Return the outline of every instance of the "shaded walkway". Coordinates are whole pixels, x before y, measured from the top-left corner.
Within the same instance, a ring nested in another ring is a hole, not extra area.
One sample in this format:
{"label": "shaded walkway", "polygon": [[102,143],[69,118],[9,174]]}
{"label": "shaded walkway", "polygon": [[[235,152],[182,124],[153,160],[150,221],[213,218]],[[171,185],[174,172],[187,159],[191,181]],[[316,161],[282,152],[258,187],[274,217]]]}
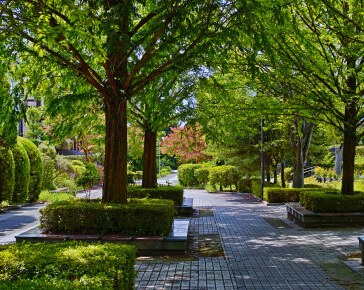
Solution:
{"label": "shaded walkway", "polygon": [[208,193],[203,190],[185,190],[185,197],[193,197],[195,207],[200,209],[213,208],[213,216],[205,216],[191,219],[190,234],[196,233],[200,235],[219,234],[225,255],[220,257],[208,257],[199,255],[196,259],[157,261],[139,261],[136,266],[138,273],[136,284],[137,289],[278,289],[357,289],[364,288],[364,269],[360,268],[357,273],[346,265],[350,263],[359,263],[342,260],[349,253],[358,252],[358,242],[357,237],[362,235],[362,229],[317,229],[311,230],[303,229],[291,223],[285,219],[286,215],[285,206],[267,207],[256,202],[247,195]]}

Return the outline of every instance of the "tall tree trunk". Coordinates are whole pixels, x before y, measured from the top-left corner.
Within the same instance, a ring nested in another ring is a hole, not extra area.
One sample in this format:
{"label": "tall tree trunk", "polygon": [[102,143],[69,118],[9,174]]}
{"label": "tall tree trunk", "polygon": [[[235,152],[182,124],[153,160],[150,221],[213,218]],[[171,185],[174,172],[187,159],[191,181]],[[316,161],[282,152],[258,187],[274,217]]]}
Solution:
{"label": "tall tree trunk", "polygon": [[[308,123],[304,118],[302,125],[299,125],[299,121],[296,116],[293,121],[294,127],[294,133],[291,127],[290,132],[291,143],[293,151],[295,158],[294,166],[293,183],[293,188],[304,188],[304,164],[306,160],[312,137],[313,129],[313,123]],[[299,129],[302,132],[298,133]]]}
{"label": "tall tree trunk", "polygon": [[273,169],[274,183],[275,184],[277,184],[278,175],[277,170],[277,165],[275,165]]}
{"label": "tall tree trunk", "polygon": [[285,178],[284,171],[285,169],[284,162],[285,161],[281,162],[281,183],[283,188],[284,188],[286,187],[285,182]]}
{"label": "tall tree trunk", "polygon": [[126,100],[122,100],[118,98],[112,98],[110,103],[106,102],[106,120],[105,153],[105,166],[102,202],[106,203],[110,202],[119,203],[127,203],[127,105]]}
{"label": "tall tree trunk", "polygon": [[339,144],[341,145],[335,148],[335,161],[334,170],[337,175],[341,175],[342,174],[342,170],[343,152],[343,144]]}
{"label": "tall tree trunk", "polygon": [[143,163],[143,171],[142,188],[157,188],[157,166],[156,162],[157,132],[155,132],[148,126],[145,130],[144,142]]}
{"label": "tall tree trunk", "polygon": [[297,147],[295,149],[295,161],[294,165],[293,182],[293,188],[303,188],[304,186],[304,163],[305,161],[303,157],[302,151],[302,145],[300,142]]}
{"label": "tall tree trunk", "polygon": [[343,161],[342,182],[342,186],[341,193],[344,195],[354,195],[354,169],[356,149],[356,143],[357,139],[356,132],[356,125],[357,123],[355,118],[357,113],[355,103],[350,103],[352,104],[345,108],[345,118],[346,122],[344,124],[344,136]]}

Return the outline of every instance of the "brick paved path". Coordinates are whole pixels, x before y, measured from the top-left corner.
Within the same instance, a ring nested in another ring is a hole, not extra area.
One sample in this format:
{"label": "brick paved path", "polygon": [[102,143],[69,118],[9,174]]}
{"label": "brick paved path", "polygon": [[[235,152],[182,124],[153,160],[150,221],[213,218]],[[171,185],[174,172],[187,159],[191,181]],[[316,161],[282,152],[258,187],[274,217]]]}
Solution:
{"label": "brick paved path", "polygon": [[[208,193],[203,190],[185,190],[185,197],[192,197],[194,201],[194,207],[202,209],[208,207],[213,209],[213,216],[191,218],[190,231],[202,234],[219,234],[226,257],[199,257],[195,260],[191,259],[162,261],[137,261],[136,268],[138,275],[135,285],[137,289],[345,289],[360,289],[364,284],[364,269],[359,267],[358,273],[352,270],[339,258],[350,253],[358,252],[358,242],[357,237],[363,235],[363,231],[359,229],[337,229],[311,230],[303,229],[285,220],[286,215],[285,206],[268,207],[256,202],[247,195]],[[335,271],[339,273],[347,273],[338,279],[335,275]],[[356,281],[351,285],[352,279]]]}

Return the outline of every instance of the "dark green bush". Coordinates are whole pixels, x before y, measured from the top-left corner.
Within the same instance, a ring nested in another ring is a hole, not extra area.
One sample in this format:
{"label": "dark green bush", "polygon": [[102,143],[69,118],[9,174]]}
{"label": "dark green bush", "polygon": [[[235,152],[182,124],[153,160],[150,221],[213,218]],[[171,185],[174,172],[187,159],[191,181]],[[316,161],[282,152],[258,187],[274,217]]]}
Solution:
{"label": "dark green bush", "polygon": [[305,184],[304,187],[307,188],[324,188],[322,186],[315,184]]}
{"label": "dark green bush", "polygon": [[76,180],[76,184],[79,186],[82,186],[85,190],[89,190],[94,186],[98,185],[100,180],[97,167],[96,166],[94,163],[90,163],[86,162],[85,165],[86,171]]}
{"label": "dark green bush", "polygon": [[340,194],[340,191],[336,189],[328,188],[324,188],[318,189],[312,188],[311,190],[307,189],[305,190],[307,191],[303,191],[300,193],[299,202],[302,205],[306,208],[309,209],[311,208],[311,203],[313,198],[318,194],[338,195]]}
{"label": "dark green bush", "polygon": [[238,181],[238,191],[244,193],[252,193],[252,181],[256,181],[259,182],[259,189],[260,187],[260,179],[249,179],[243,178]]}
{"label": "dark green bush", "polygon": [[14,170],[15,166],[12,151],[3,147],[0,147],[0,202],[5,200],[10,201],[11,201],[14,188],[15,180],[15,172]]}
{"label": "dark green bush", "polygon": [[42,188],[43,176],[43,163],[40,152],[33,142],[27,139],[22,137],[18,137],[18,140],[22,145],[26,151],[29,159],[30,165],[29,193],[28,198],[29,202],[34,202],[38,200]]}
{"label": "dark green bush", "polygon": [[15,184],[11,202],[14,204],[21,204],[25,203],[28,198],[29,189],[30,169],[30,164],[28,156],[26,151],[19,141],[12,150],[14,160],[15,168]]}
{"label": "dark green bush", "polygon": [[305,208],[314,212],[321,213],[335,213],[358,212],[364,212],[364,194],[362,193],[354,195],[343,195],[338,192],[331,192],[313,191],[302,194],[302,202]]}
{"label": "dark green bush", "polygon": [[293,180],[293,178],[294,168],[292,167],[287,167],[286,169],[285,167],[284,173],[285,181],[288,182],[292,180]]}
{"label": "dark green bush", "polygon": [[134,179],[135,173],[130,171],[128,171],[127,174],[127,182],[128,184],[132,184],[134,183]]}
{"label": "dark green bush", "polygon": [[195,175],[195,170],[199,169],[203,165],[197,164],[183,164],[178,167],[177,173],[180,184],[185,187],[190,187],[197,186],[199,185],[199,181],[197,179]]}
{"label": "dark green bush", "polygon": [[146,198],[146,197],[154,199],[166,199],[173,200],[174,204],[178,206],[183,204],[183,187],[181,186],[158,186],[158,188],[141,188],[141,186],[131,186],[129,187],[128,188],[128,197],[131,198]]}
{"label": "dark green bush", "polygon": [[[252,192],[255,196],[260,197],[261,181],[260,179],[252,179],[251,184],[252,188]],[[282,187],[278,184],[276,184],[265,182],[264,188],[273,187],[277,188],[281,188]]]}
{"label": "dark green bush", "polygon": [[208,183],[209,179],[209,167],[205,166],[195,170],[194,174],[198,182],[203,186],[204,186]]}
{"label": "dark green bush", "polygon": [[136,260],[136,251],[135,247],[110,243],[102,244],[86,244],[79,242],[65,242],[67,243],[47,244],[43,243],[29,244],[16,244],[0,246],[0,288],[3,289],[134,289],[134,282],[135,274],[134,267]]}
{"label": "dark green bush", "polygon": [[264,188],[263,195],[263,199],[268,202],[273,203],[294,202],[299,202],[301,197],[302,192],[303,193],[310,192],[318,192],[316,191],[325,192],[333,192],[331,193],[338,192],[338,191],[332,189],[322,188],[281,188],[267,187],[269,188]]}
{"label": "dark green bush", "polygon": [[77,200],[71,200],[55,202],[42,209],[40,219],[41,227],[48,233],[63,234],[108,234],[135,235],[142,235],[153,236],[166,235],[169,233],[173,220],[174,210],[173,201],[169,200],[143,199],[133,199],[127,204],[118,204],[102,203],[94,200],[90,202],[75,199]]}

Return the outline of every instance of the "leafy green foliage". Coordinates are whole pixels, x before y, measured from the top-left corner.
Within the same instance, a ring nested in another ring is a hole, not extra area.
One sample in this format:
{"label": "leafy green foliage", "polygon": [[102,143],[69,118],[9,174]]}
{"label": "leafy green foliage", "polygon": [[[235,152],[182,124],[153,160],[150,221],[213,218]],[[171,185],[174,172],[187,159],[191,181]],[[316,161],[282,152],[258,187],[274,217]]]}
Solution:
{"label": "leafy green foliage", "polygon": [[15,180],[15,174],[14,170],[15,166],[12,151],[9,149],[0,146],[0,173],[1,171],[0,178],[0,202],[5,200],[10,201],[12,200],[12,196],[14,188]]}
{"label": "leafy green foliage", "polygon": [[[10,91],[10,84],[8,76],[5,74],[4,69],[5,71],[3,60],[0,64],[1,68],[0,73],[0,136],[0,146],[7,147],[12,147],[17,143],[16,139],[17,133],[17,124],[25,115],[26,108],[24,95],[19,87],[15,87]],[[4,56],[3,45],[0,49],[3,57]],[[7,53],[11,52],[7,47]],[[12,74],[11,71],[8,73]],[[10,65],[8,68],[10,69]]]}
{"label": "leafy green foliage", "polygon": [[25,133],[26,137],[35,140],[39,138],[43,135],[45,129],[43,123],[40,121],[45,118],[44,117],[43,111],[43,107],[36,107],[30,106],[27,110],[26,115],[27,119],[26,123],[27,127],[27,131]]}
{"label": "leafy green foliage", "polygon": [[194,174],[198,182],[204,186],[208,183],[209,179],[209,175],[210,169],[208,166],[204,165],[204,166],[195,170]]}
{"label": "leafy green foliage", "polygon": [[183,164],[178,167],[177,174],[179,182],[182,186],[187,187],[191,187],[199,185],[199,181],[197,179],[195,175],[195,170],[199,169],[203,165],[197,164]]}
{"label": "leafy green foliage", "polygon": [[72,234],[101,234],[142,235],[152,236],[168,235],[173,221],[174,211],[173,201],[169,200],[141,199],[134,199],[126,204],[104,204],[94,200],[90,201],[76,200],[63,201],[55,202],[42,209],[40,220],[41,226],[47,233]]}
{"label": "leafy green foliage", "polygon": [[11,201],[14,204],[21,204],[25,203],[28,198],[29,191],[30,169],[30,164],[29,159],[27,153],[22,144],[19,142],[13,147],[12,151],[15,167],[15,182],[14,189]]}
{"label": "leafy green foliage", "polygon": [[91,163],[85,163],[84,165],[86,169],[86,170],[76,181],[77,185],[81,186],[86,190],[90,190],[91,188],[99,183],[100,179],[99,180],[98,170],[95,164]]}
{"label": "leafy green foliage", "polygon": [[18,137],[18,142],[20,142],[26,151],[29,159],[30,165],[29,192],[28,199],[31,203],[37,201],[42,188],[43,176],[43,164],[40,152],[33,142],[25,138]]}
{"label": "leafy green foliage", "polygon": [[178,206],[182,205],[183,201],[183,191],[184,191],[182,186],[158,186],[158,188],[142,188],[139,186],[130,186],[132,187],[128,187],[128,197],[131,198],[141,198],[162,199],[166,199],[173,200],[174,204],[174,205]]}
{"label": "leafy green foliage", "polygon": [[1,246],[0,251],[0,288],[5,289],[121,289],[133,289],[135,276],[134,267],[136,260],[136,251],[135,247],[110,243],[102,244],[89,244],[78,242],[68,242],[64,243],[48,244],[43,243],[29,244],[16,244]]}
{"label": "leafy green foliage", "polygon": [[232,183],[237,185],[239,179],[239,175],[236,168],[233,166],[222,165],[224,166],[220,166],[212,167],[209,170],[209,183],[214,186],[219,183],[221,189],[224,187],[228,186],[232,187]]}

